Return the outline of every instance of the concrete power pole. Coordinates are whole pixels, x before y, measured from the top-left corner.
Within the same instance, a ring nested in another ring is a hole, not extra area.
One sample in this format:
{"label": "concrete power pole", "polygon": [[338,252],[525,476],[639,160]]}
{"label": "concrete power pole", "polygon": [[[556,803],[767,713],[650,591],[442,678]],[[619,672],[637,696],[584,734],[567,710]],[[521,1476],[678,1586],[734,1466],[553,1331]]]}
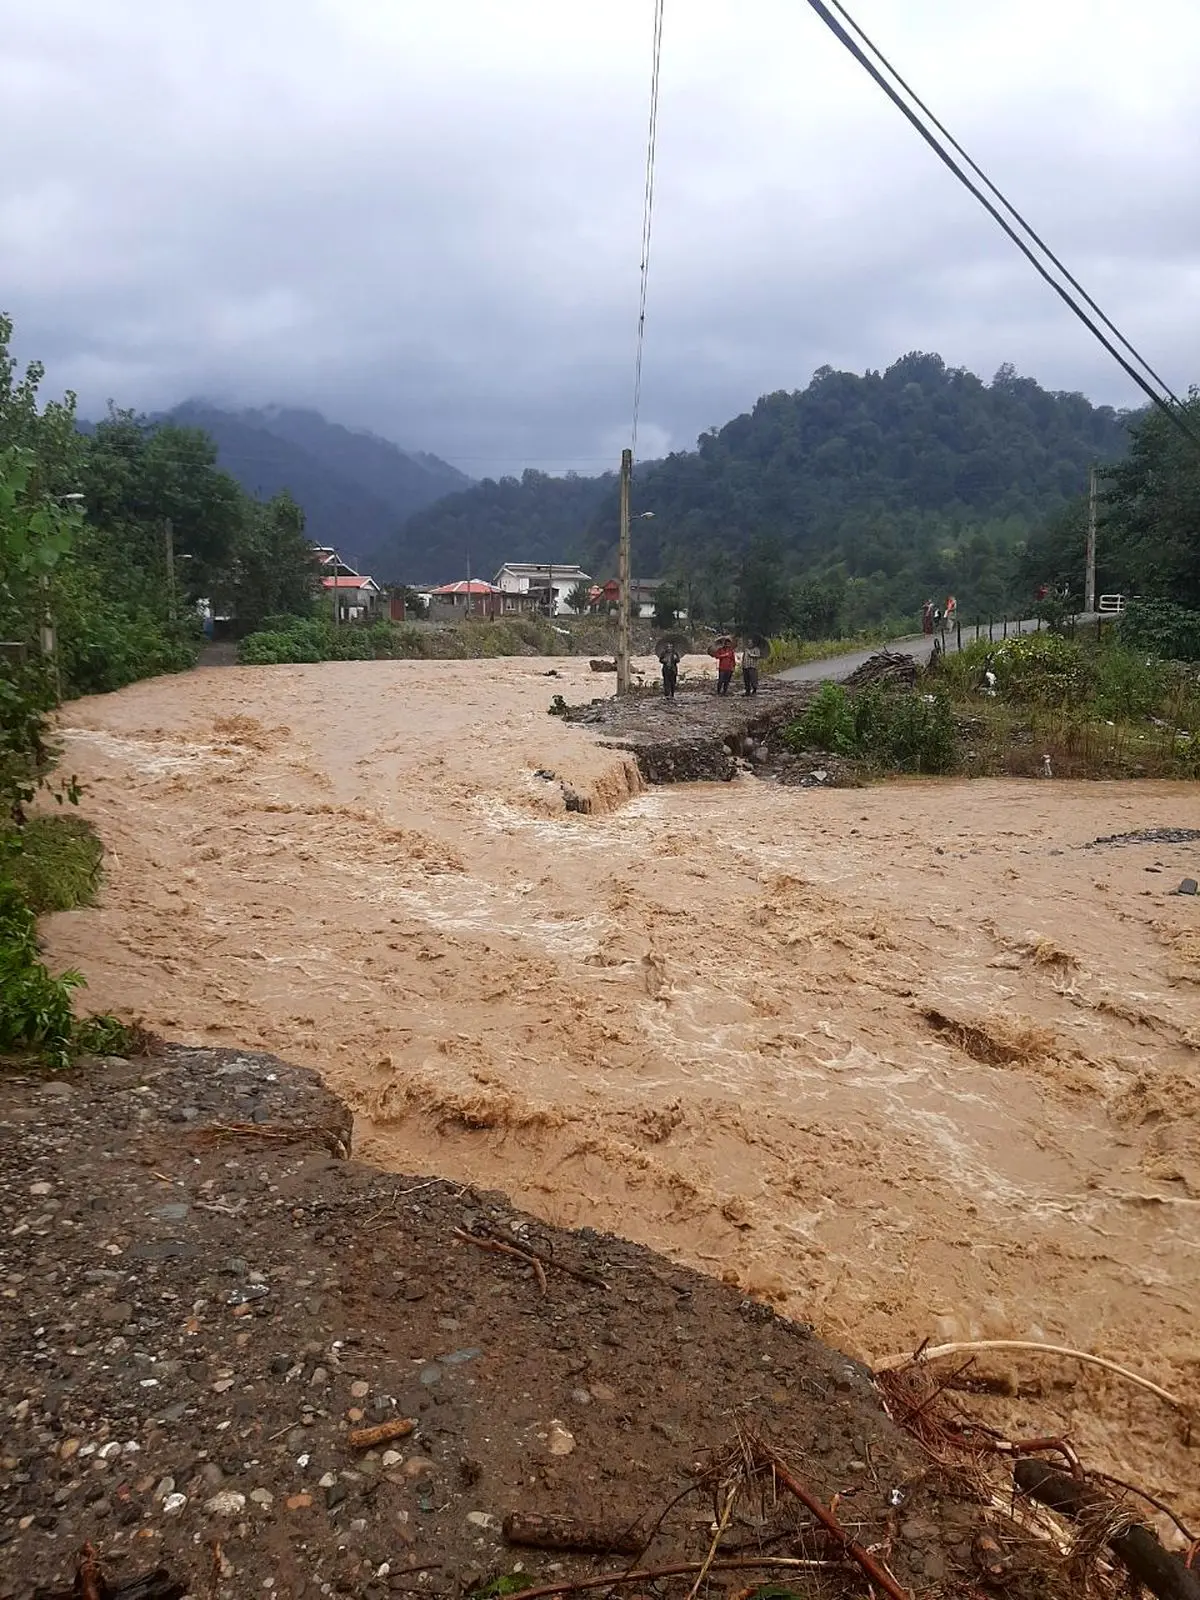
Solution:
{"label": "concrete power pole", "polygon": [[168,597],[168,618],[173,624],[177,619],[177,600],[175,582],[175,556],[172,518],[167,518],[164,525],[166,570]]}
{"label": "concrete power pole", "polygon": [[627,694],[630,688],[630,620],[631,598],[630,569],[630,506],[632,459],[632,449],[622,451],[620,477],[620,520],[618,568],[619,598],[617,665],[617,694]]}
{"label": "concrete power pole", "polygon": [[1086,555],[1084,610],[1088,615],[1096,612],[1096,551],[1097,529],[1097,471],[1094,465],[1090,468],[1089,491],[1089,506]]}

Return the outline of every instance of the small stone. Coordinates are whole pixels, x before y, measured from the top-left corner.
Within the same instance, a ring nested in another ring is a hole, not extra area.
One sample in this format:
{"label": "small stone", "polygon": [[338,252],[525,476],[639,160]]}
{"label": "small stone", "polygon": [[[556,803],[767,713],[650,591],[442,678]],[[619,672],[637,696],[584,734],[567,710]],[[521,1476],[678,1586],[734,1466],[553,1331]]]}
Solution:
{"label": "small stone", "polygon": [[175,1202],[156,1207],[151,1213],[155,1218],[165,1221],[182,1221],[189,1215],[190,1207],[187,1203]]}
{"label": "small stone", "polygon": [[319,1479],[319,1487],[327,1489],[333,1486],[337,1481],[335,1473],[327,1472]]}
{"label": "small stone", "polygon": [[260,1506],[265,1508],[270,1506],[273,1502],[274,1497],[271,1491],[264,1488],[257,1488],[251,1492],[249,1497],[251,1501]]}
{"label": "small stone", "polygon": [[46,1196],[51,1194],[53,1187],[51,1183],[45,1181],[41,1181],[30,1184],[29,1193],[33,1196]]}
{"label": "small stone", "polygon": [[592,1382],[589,1387],[589,1393],[593,1400],[607,1403],[615,1401],[617,1397],[616,1391],[610,1386],[602,1382]]}
{"label": "small stone", "polygon": [[216,1381],[212,1386],[215,1393],[224,1394],[233,1387],[235,1380],[232,1378],[227,1378]]}
{"label": "small stone", "polygon": [[467,1514],[466,1521],[472,1526],[487,1530],[495,1530],[499,1528],[498,1520],[493,1514],[482,1511],[472,1511]]}
{"label": "small stone", "polygon": [[175,1479],[170,1476],[163,1476],[155,1486],[153,1492],[153,1499],[158,1502],[162,1502],[175,1491],[176,1487]]}
{"label": "small stone", "polygon": [[430,1388],[439,1383],[442,1376],[442,1368],[436,1364],[432,1363],[423,1366],[418,1376],[421,1384]]}
{"label": "small stone", "polygon": [[1200,885],[1195,878],[1185,878],[1181,883],[1177,892],[1179,895],[1194,896],[1200,891]]}
{"label": "small stone", "polygon": [[346,1499],[347,1493],[345,1486],[339,1483],[335,1483],[326,1489],[326,1508],[332,1510]]}
{"label": "small stone", "polygon": [[81,1443],[80,1439],[66,1439],[60,1447],[59,1452],[60,1459],[65,1460],[69,1460],[79,1451]]}
{"label": "small stone", "polygon": [[481,1355],[482,1351],[476,1347],[457,1350],[440,1358],[442,1365],[457,1365],[473,1361]]}
{"label": "small stone", "polygon": [[558,1419],[552,1419],[549,1427],[547,1440],[549,1453],[554,1456],[565,1456],[569,1454],[575,1449],[576,1441],[574,1437],[563,1425]]}
{"label": "small stone", "polygon": [[403,1456],[398,1452],[394,1450],[387,1450],[382,1457],[382,1463],[385,1468],[391,1468],[400,1465],[403,1460]]}
{"label": "small stone", "polygon": [[298,1493],[288,1497],[286,1502],[287,1510],[294,1511],[310,1508],[313,1502],[313,1497],[307,1493]]}
{"label": "small stone", "polygon": [[220,1490],[204,1503],[204,1508],[210,1515],[230,1517],[238,1515],[245,1509],[246,1497],[239,1492],[232,1490]]}
{"label": "small stone", "polygon": [[309,1381],[310,1386],[323,1386],[327,1384],[329,1380],[329,1375],[327,1370],[323,1366],[319,1366],[314,1369]]}
{"label": "small stone", "polygon": [[120,1443],[116,1441],[111,1441],[100,1447],[97,1452],[97,1456],[99,1460],[107,1462],[118,1456],[121,1452],[122,1447]]}
{"label": "small stone", "polygon": [[586,1387],[572,1391],[572,1400],[577,1404],[586,1406],[592,1403],[592,1396],[590,1392]]}
{"label": "small stone", "polygon": [[364,1411],[360,1408],[356,1407],[352,1407],[347,1410],[346,1417],[349,1422],[356,1424],[361,1423],[365,1417]]}
{"label": "small stone", "polygon": [[351,1395],[355,1398],[365,1398],[369,1393],[369,1384],[361,1379],[351,1384]]}
{"label": "small stone", "polygon": [[178,1492],[167,1494],[162,1502],[162,1511],[164,1516],[171,1517],[179,1515],[187,1505],[187,1496]]}

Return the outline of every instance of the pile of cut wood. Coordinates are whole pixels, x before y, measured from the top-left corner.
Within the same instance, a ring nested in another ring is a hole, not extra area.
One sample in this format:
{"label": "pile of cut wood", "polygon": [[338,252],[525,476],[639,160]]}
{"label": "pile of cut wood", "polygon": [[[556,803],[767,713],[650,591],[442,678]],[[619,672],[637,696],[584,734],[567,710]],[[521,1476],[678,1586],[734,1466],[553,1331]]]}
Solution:
{"label": "pile of cut wood", "polygon": [[893,652],[885,649],[872,656],[845,679],[846,688],[854,690],[874,685],[884,685],[907,689],[915,687],[918,672],[917,663],[911,656]]}

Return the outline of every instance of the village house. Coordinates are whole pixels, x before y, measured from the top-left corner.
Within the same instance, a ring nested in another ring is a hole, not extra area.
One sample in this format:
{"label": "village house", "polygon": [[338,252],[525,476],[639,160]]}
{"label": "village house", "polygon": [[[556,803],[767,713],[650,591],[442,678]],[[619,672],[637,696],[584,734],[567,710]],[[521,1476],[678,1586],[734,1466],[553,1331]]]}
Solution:
{"label": "village house", "polygon": [[578,584],[590,585],[592,579],[577,565],[572,563],[550,564],[511,562],[503,565],[495,577],[495,586],[505,597],[504,611],[533,611],[548,615],[561,615],[571,612],[566,598]]}
{"label": "village house", "polygon": [[[664,579],[630,579],[631,616],[644,620],[653,618],[658,593],[668,582]],[[600,586],[593,586],[589,592],[589,609],[601,612],[614,612],[619,609],[620,593],[620,583],[614,578]],[[681,619],[686,617],[686,613],[680,609],[679,615]]]}
{"label": "village house", "polygon": [[497,587],[483,580],[462,580],[441,585],[429,592],[430,620],[450,621],[459,620],[467,617],[493,619],[502,613],[503,595]]}

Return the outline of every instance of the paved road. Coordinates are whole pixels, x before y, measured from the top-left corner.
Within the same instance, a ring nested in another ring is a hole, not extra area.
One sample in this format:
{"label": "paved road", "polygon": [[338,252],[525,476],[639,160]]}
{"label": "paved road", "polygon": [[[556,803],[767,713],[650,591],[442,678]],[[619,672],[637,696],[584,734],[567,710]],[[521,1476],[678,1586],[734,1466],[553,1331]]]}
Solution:
{"label": "paved road", "polygon": [[[779,681],[804,682],[845,679],[874,654],[885,648],[895,653],[909,655],[919,662],[926,662],[932,653],[933,639],[927,636],[915,634],[888,641],[886,645],[878,645],[843,655],[810,662],[788,669],[776,675]],[[1008,636],[1037,631],[1037,619],[1028,619],[1019,623],[1011,619],[1008,624]],[[963,624],[962,635],[964,645],[975,642],[977,636],[984,639],[988,637],[987,625],[982,625],[977,633],[975,625]],[[1076,620],[1077,628],[1097,621],[1096,614],[1079,616]],[[992,630],[995,641],[1000,643],[1004,636],[1003,623],[997,622]],[[948,649],[953,650],[955,645],[953,637],[948,636]]]}

